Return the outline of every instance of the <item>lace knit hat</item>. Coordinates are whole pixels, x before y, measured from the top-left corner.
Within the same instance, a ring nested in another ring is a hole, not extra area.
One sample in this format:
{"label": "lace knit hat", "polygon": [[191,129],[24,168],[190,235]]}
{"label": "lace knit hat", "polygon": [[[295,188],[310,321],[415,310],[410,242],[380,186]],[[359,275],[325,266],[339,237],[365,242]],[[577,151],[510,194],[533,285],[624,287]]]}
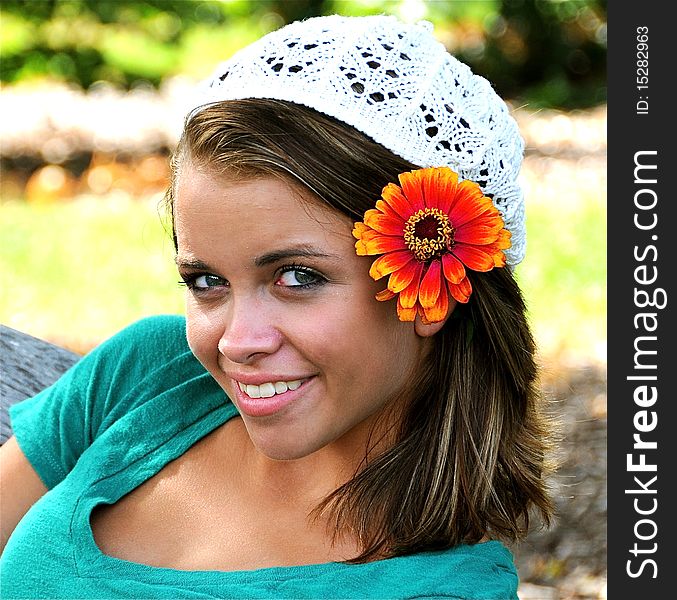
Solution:
{"label": "lace knit hat", "polygon": [[524,143],[506,105],[484,78],[473,74],[469,67],[450,55],[434,37],[431,23],[404,24],[392,16],[346,17],[335,15],[295,22],[270,33],[238,52],[229,60],[219,65],[211,77],[201,86],[194,110],[214,101],[251,98],[271,98],[302,104],[351,125],[394,153],[420,167],[449,166],[463,178],[475,181],[494,202],[512,235],[512,247],[505,252],[508,264],[518,264],[524,256],[526,240],[523,194],[517,179],[522,159]]}

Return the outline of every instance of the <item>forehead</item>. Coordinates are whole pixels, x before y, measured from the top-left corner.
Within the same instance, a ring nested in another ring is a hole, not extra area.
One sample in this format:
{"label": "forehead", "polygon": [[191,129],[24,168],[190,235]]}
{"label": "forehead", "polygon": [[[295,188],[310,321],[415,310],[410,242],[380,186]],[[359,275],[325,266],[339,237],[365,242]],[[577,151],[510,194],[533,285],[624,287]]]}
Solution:
{"label": "forehead", "polygon": [[352,222],[350,218],[325,204],[307,190],[280,177],[266,176],[246,180],[234,179],[200,169],[187,164],[180,173],[176,183],[174,204],[174,219],[179,248],[202,246],[220,240],[230,246],[236,244],[253,250],[260,246],[281,241],[299,243],[350,244],[351,249],[355,241],[351,236]]}

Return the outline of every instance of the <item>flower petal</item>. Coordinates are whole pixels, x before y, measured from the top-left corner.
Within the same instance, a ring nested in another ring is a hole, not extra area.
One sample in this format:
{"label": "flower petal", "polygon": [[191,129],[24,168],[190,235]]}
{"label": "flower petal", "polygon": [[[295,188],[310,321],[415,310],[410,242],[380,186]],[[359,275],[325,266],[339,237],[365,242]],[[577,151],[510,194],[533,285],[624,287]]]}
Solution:
{"label": "flower petal", "polygon": [[389,183],[382,191],[382,198],[404,221],[408,220],[415,211],[408,200],[404,195],[402,189],[394,183]]}
{"label": "flower petal", "polygon": [[430,264],[421,282],[419,290],[419,302],[424,309],[432,308],[436,303],[440,294],[440,289],[443,284],[441,276],[441,262],[438,260],[433,260]]}
{"label": "flower petal", "polygon": [[357,255],[373,255],[382,254],[399,250],[405,250],[408,248],[402,236],[385,236],[371,229],[363,234],[362,239],[355,243]]}
{"label": "flower petal", "polygon": [[423,305],[423,309],[425,317],[429,323],[434,323],[443,321],[446,317],[449,309],[449,300],[446,285],[444,285],[438,297],[436,302],[433,306],[428,308]]}
{"label": "flower petal", "polygon": [[417,313],[422,323],[426,325],[430,323],[426,317],[425,314],[424,310],[419,304]]}
{"label": "flower petal", "polygon": [[376,209],[388,217],[402,223],[400,227],[404,228],[405,221],[388,203],[381,199],[376,201]]}
{"label": "flower petal", "polygon": [[387,288],[377,293],[375,297],[377,301],[387,301],[395,297],[397,295],[388,289]]}
{"label": "flower petal", "polygon": [[439,186],[440,172],[441,170],[437,168],[426,168],[419,170],[415,173],[419,181],[419,185],[425,206],[432,208],[438,208],[437,197],[436,191]]}
{"label": "flower petal", "polygon": [[401,268],[409,262],[412,258],[411,252],[408,250],[404,251],[397,251],[388,253],[378,257],[372,264],[369,273],[374,280],[377,280]]}
{"label": "flower petal", "polygon": [[458,284],[454,284],[450,283],[448,285],[450,293],[454,299],[461,303],[467,303],[469,299],[472,292],[472,287],[467,277]]}
{"label": "flower petal", "polygon": [[414,322],[417,312],[417,307],[409,308],[403,307],[398,298],[397,308],[397,312],[399,320],[405,322]]}
{"label": "flower petal", "polygon": [[479,216],[487,210],[493,208],[498,213],[489,197],[484,196],[478,184],[469,180],[465,180],[458,185],[455,196],[449,211],[450,219],[454,228],[458,229],[464,224]]}
{"label": "flower petal", "polygon": [[511,234],[508,230],[502,229],[498,238],[494,243],[481,246],[476,248],[491,256],[495,267],[504,267],[506,264],[506,257],[503,251],[503,249],[509,248],[511,244],[510,241]]}
{"label": "flower petal", "polygon": [[379,232],[386,235],[403,235],[404,222],[392,218],[375,209],[369,209],[364,216],[364,222],[366,225]]}
{"label": "flower petal", "polygon": [[497,247],[502,250],[510,248],[511,244],[511,239],[512,235],[510,231],[506,229],[502,229],[499,233],[499,236],[497,242]]}
{"label": "flower petal", "polygon": [[403,192],[413,209],[412,213],[425,208],[425,204],[422,190],[420,170],[416,171],[404,172],[399,175],[400,184]]}
{"label": "flower petal", "polygon": [[354,225],[352,232],[353,236],[357,239],[361,239],[361,238],[365,231],[369,230],[371,228],[369,228],[362,222],[355,222]]}
{"label": "flower petal", "polygon": [[457,228],[454,237],[454,242],[463,242],[476,245],[492,244],[498,239],[499,233],[503,227],[503,223],[499,216],[495,221],[485,219],[480,217],[472,220]]}
{"label": "flower petal", "polygon": [[420,282],[424,264],[417,261],[417,271],[409,285],[399,293],[398,303],[404,308],[410,309],[416,306],[418,298]]}
{"label": "flower petal", "polygon": [[456,193],[458,182],[458,175],[451,169],[447,167],[442,167],[435,169],[429,169],[437,173],[436,178],[430,178],[426,180],[426,186],[424,189],[425,201],[427,206],[433,208],[439,208],[443,213],[448,214]]}
{"label": "flower petal", "polygon": [[490,271],[494,266],[494,260],[492,255],[484,251],[484,247],[475,246],[466,244],[458,244],[454,247],[453,254],[464,263],[464,265],[472,270],[483,272]]}
{"label": "flower petal", "polygon": [[392,273],[389,278],[388,285],[389,290],[395,293],[399,293],[408,287],[417,274],[420,278],[420,262],[413,258],[408,263]]}
{"label": "flower petal", "polygon": [[494,243],[489,245],[483,246],[482,250],[491,255],[494,262],[494,267],[504,267],[506,264],[506,257],[503,250],[510,247],[510,233],[506,230],[502,230],[501,235],[504,231],[509,234],[506,236],[500,235],[498,240]]}
{"label": "flower petal", "polygon": [[442,255],[442,264],[444,277],[451,283],[459,283],[466,275],[465,269],[462,263],[452,254],[447,253],[447,254]]}

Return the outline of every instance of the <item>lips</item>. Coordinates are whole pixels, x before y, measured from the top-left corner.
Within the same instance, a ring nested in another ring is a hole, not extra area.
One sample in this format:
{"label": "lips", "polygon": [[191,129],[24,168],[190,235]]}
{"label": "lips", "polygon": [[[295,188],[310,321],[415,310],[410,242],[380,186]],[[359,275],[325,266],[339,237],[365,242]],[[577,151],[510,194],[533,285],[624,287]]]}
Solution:
{"label": "lips", "polygon": [[285,393],[290,390],[294,391],[300,387],[307,378],[305,379],[299,379],[288,381],[283,381],[267,382],[260,384],[248,384],[238,381],[237,383],[241,391],[249,397],[255,399],[264,398],[268,398]]}
{"label": "lips", "polygon": [[241,377],[257,383],[245,383],[238,378],[233,380],[237,385],[235,391],[235,401],[240,412],[250,417],[268,417],[283,412],[287,407],[303,397],[307,397],[308,389],[312,388],[315,376],[292,380],[275,379],[274,381],[266,381],[260,377]]}

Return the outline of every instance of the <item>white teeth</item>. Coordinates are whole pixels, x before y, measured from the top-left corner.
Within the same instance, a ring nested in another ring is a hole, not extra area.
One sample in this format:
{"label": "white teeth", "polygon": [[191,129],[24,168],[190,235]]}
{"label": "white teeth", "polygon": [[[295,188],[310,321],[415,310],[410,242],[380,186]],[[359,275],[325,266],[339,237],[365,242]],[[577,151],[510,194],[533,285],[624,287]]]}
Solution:
{"label": "white teeth", "polygon": [[285,381],[270,382],[259,385],[250,385],[239,382],[238,383],[240,390],[251,398],[257,399],[260,398],[268,398],[273,396],[276,394],[281,394],[291,390],[293,391],[299,388],[305,380],[294,380],[285,382]]}
{"label": "white teeth", "polygon": [[260,397],[265,398],[271,397],[275,395],[276,391],[274,384],[270,383],[266,383],[259,386]]}
{"label": "white teeth", "polygon": [[261,397],[261,393],[260,386],[254,385],[247,385],[246,388],[245,393],[252,398],[253,398],[257,399]]}

